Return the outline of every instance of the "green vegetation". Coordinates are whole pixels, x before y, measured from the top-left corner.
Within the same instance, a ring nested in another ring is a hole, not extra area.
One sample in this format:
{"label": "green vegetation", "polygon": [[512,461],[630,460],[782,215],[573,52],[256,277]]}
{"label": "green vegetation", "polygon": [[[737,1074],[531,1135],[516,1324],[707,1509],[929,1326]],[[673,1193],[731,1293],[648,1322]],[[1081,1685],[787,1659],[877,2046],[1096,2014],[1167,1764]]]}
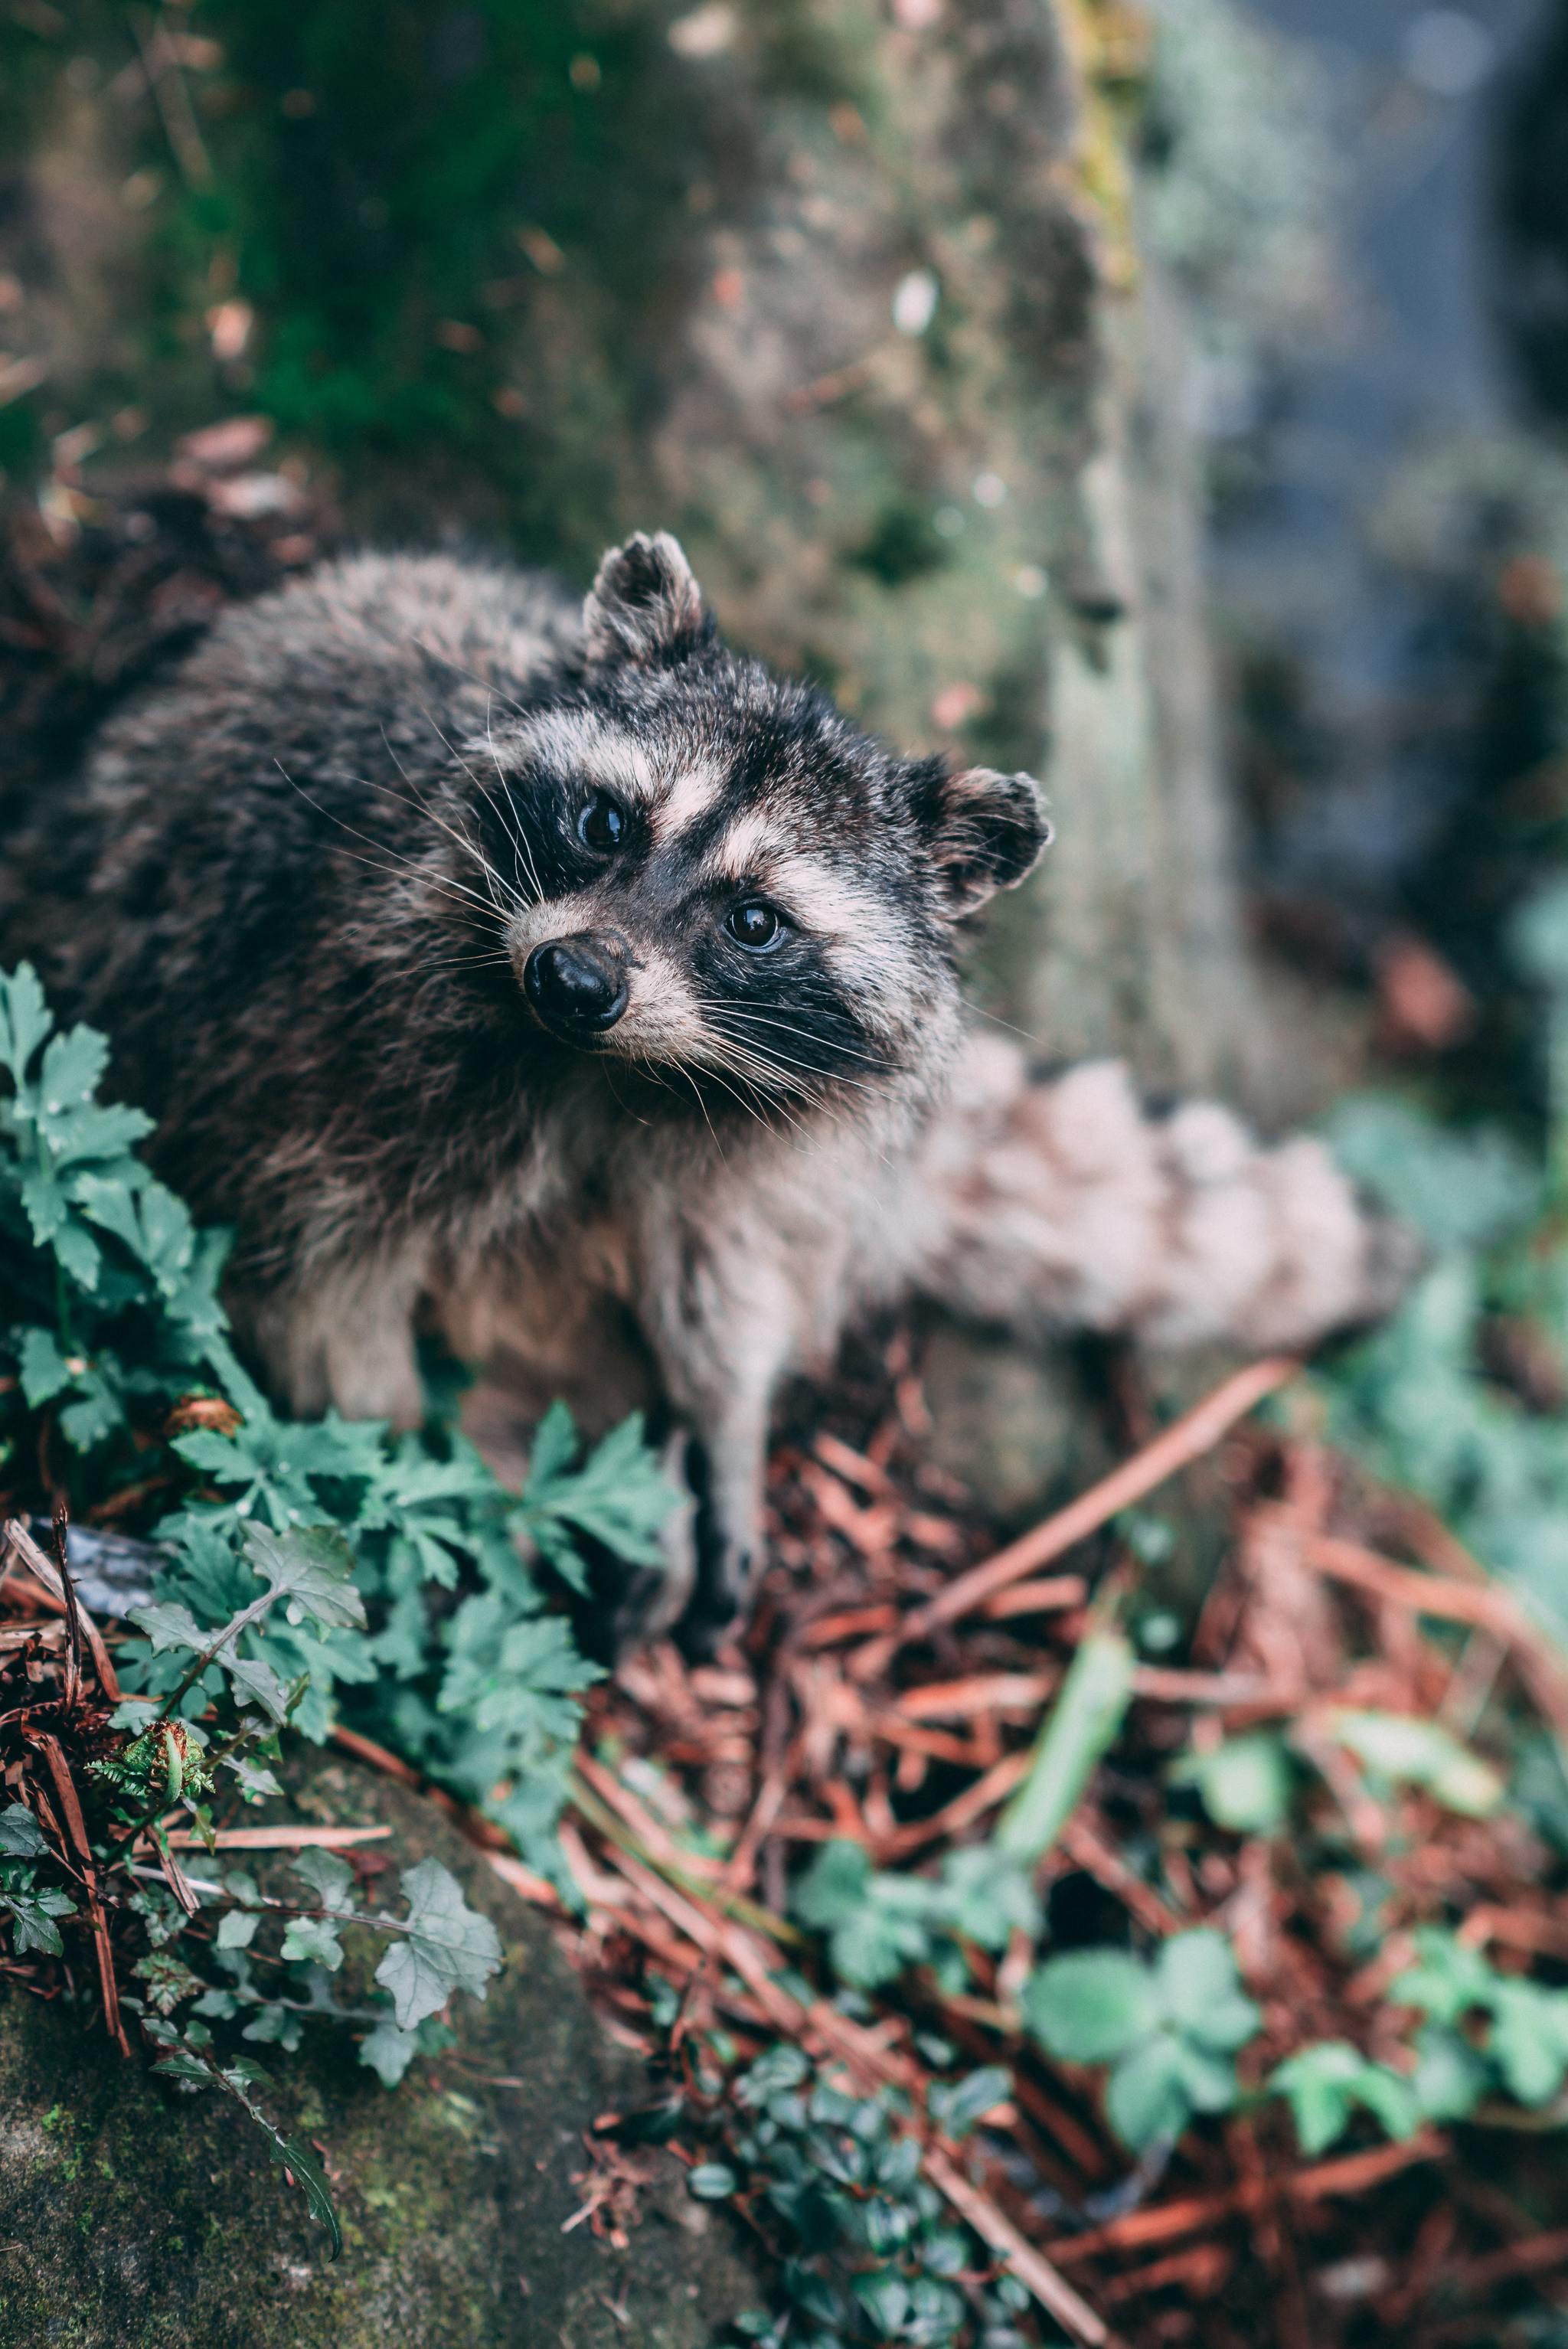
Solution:
{"label": "green vegetation", "polygon": [[[442,2044],[435,2017],[457,1990],[481,1997],[500,1960],[493,1927],[467,1908],[449,1872],[428,1861],[404,1876],[405,1916],[366,1909],[342,1858],[308,1851],[292,1868],[311,1896],[268,1892],[245,1868],[189,1874],[168,1845],[163,1816],[182,1806],[209,1842],[217,1804],[275,1796],[281,1732],[321,1741],[346,1702],[419,1767],[500,1820],[538,1867],[566,1879],[552,1834],[578,1727],[577,1696],[596,1676],[523,1556],[526,1549],[581,1588],[584,1537],[645,1566],[671,1496],[632,1421],[579,1465],[571,1420],[559,1407],[546,1421],[522,1496],[504,1492],[461,1435],[438,1420],[416,1434],[329,1417],[309,1427],[277,1418],[234,1355],[215,1289],[224,1251],[133,1154],[150,1126],[141,1112],[96,1099],[108,1049],[92,1030],[57,1031],[34,973],[0,978],[0,1061],[11,1087],[0,1109],[0,1278],[13,1317],[0,1335],[0,1459],[9,1476],[37,1459],[73,1515],[142,1516],[168,1560],[115,1661],[121,1690],[84,1703],[77,1648],[61,1695],[63,1756],[92,1826],[88,1866],[139,1920],[101,1987],[107,2018],[136,2012],[166,2074],[189,2089],[217,2084],[254,2118],[336,2237],[327,2190],[309,2150],[283,2136],[257,2100],[266,2080],[248,2054],[221,2052],[211,2025],[289,2051],[317,2018],[365,2025],[360,2055],[390,2087],[416,2054]],[[15,1956],[62,1954],[61,1922],[78,1916],[80,1869],[49,1844],[26,1803],[0,1814],[0,1896]],[[387,1943],[367,1993],[344,2007],[335,1999],[347,1934]]]}

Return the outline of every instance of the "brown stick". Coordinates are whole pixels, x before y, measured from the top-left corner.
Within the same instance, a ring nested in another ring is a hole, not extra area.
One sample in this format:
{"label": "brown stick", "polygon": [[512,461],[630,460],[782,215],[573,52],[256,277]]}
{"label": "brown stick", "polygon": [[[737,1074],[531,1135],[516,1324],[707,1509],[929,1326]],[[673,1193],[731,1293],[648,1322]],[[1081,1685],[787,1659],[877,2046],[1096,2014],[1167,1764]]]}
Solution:
{"label": "brown stick", "polygon": [[1413,2163],[1439,2158],[1448,2152],[1447,2141],[1428,2128],[1411,2139],[1315,2165],[1273,2181],[1253,2178],[1222,2194],[1197,2197],[1130,2212],[1085,2234],[1058,2240],[1049,2247],[1054,2261],[1068,2264],[1113,2250],[1137,2249],[1212,2225],[1226,2217],[1262,2207],[1271,2189],[1308,2203],[1337,2194],[1357,2194]]}
{"label": "brown stick", "polygon": [[36,1741],[56,1787],[69,1839],[77,1848],[100,1982],[100,1989],[107,2029],[126,2057],[132,2052],[122,2022],[114,1968],[113,1952],[79,1800],[62,1749],[53,1736],[43,1736]]}
{"label": "brown stick", "polygon": [[1491,1578],[1479,1581],[1399,1566],[1360,1545],[1330,1536],[1315,1535],[1305,1543],[1305,1555],[1323,1574],[1421,1614],[1490,1630],[1507,1643],[1516,1668],[1536,1707],[1562,1738],[1568,1739],[1568,1664],[1511,1591]]}
{"label": "brown stick", "polygon": [[1117,2349],[1116,2337],[1104,2321],[1041,2253],[1025,2239],[994,2203],[938,2147],[929,2147],[923,2165],[929,2179],[991,2249],[1007,2260],[1010,2269],[1063,2328],[1090,2349]]}
{"label": "brown stick", "polygon": [[1293,1357],[1275,1356],[1253,1363],[1232,1376],[1138,1454],[1061,1510],[989,1559],[963,1574],[907,1616],[897,1630],[868,1643],[851,1659],[850,1671],[861,1682],[879,1677],[901,1645],[926,1637],[934,1629],[975,1609],[997,1590],[1019,1581],[1084,1540],[1120,1511],[1130,1506],[1212,1449],[1234,1423],[1298,1373],[1300,1363]]}

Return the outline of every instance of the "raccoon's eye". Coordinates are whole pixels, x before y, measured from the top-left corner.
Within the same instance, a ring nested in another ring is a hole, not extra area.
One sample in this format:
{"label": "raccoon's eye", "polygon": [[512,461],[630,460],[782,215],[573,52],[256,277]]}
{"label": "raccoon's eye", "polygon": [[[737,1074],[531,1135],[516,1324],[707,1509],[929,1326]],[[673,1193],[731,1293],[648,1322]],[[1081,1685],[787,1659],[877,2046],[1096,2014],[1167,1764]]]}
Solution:
{"label": "raccoon's eye", "polygon": [[727,918],[726,928],[736,942],[754,952],[767,951],[776,946],[784,935],[786,926],[782,918],[773,907],[760,901],[748,901],[733,908]]}
{"label": "raccoon's eye", "polygon": [[593,793],[579,812],[576,827],[579,840],[594,854],[604,855],[613,854],[624,843],[627,827],[626,814],[620,803],[609,793],[600,791]]}

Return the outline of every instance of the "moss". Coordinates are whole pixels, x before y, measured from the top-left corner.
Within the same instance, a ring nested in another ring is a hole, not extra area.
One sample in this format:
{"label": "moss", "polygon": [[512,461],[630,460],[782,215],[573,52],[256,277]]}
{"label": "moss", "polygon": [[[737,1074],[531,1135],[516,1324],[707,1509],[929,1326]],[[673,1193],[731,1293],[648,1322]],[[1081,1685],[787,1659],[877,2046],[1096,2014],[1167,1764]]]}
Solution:
{"label": "moss", "polygon": [[[562,2232],[582,2198],[573,2178],[586,2167],[581,2134],[599,2111],[644,2093],[640,2066],[602,2034],[542,1920],[514,1899],[429,1805],[325,1761],[304,1775],[292,1801],[297,1815],[391,1822],[400,1864],[433,1852],[462,1878],[469,1899],[497,1921],[510,1961],[486,2003],[458,2002],[459,2047],[438,2066],[419,2066],[397,2092],[384,2091],[340,2033],[323,2031],[278,2065],[274,2106],[325,2148],[345,2231],[342,2261],[327,2264],[321,2236],[270,2164],[259,2136],[212,2095],[186,2095],[153,2077],[145,2061],[120,2062],[74,2013],[12,1993],[0,2007],[0,2344],[48,2344],[55,2349],[701,2349],[736,2312],[764,2296],[736,2254],[726,2220],[689,2202],[672,2161],[623,2255],[599,2243],[586,2225]],[[488,2085],[486,2075],[524,2079],[522,2089]]]}

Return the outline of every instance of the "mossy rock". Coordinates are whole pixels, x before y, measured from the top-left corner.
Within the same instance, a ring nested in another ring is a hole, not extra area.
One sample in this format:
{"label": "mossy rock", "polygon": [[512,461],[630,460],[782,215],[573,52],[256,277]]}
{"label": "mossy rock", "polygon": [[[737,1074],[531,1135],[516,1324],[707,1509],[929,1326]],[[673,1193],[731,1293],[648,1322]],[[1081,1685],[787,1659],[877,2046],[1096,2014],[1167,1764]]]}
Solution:
{"label": "mossy rock", "polygon": [[543,1920],[510,1892],[432,1805],[351,1766],[322,1760],[300,1776],[289,1807],[294,1816],[389,1823],[397,1863],[438,1857],[499,1929],[507,1961],[485,2003],[454,2002],[459,2045],[436,2066],[421,2064],[390,2094],[357,2061],[348,2034],[323,2028],[276,2065],[278,2116],[325,2148],[345,2238],[341,2261],[329,2265],[323,2234],[272,2164],[261,2135],[216,2094],[188,2095],[154,2078],[145,2056],[122,2062],[75,2013],[15,1993],[0,2002],[0,2344],[94,2349],[703,2349],[766,2290],[742,2261],[730,2219],[685,2194],[678,2163],[664,2156],[624,2252],[566,2223],[583,2203],[584,2128],[604,2109],[648,2100],[648,2082],[636,2056],[613,2044],[594,2018]]}

